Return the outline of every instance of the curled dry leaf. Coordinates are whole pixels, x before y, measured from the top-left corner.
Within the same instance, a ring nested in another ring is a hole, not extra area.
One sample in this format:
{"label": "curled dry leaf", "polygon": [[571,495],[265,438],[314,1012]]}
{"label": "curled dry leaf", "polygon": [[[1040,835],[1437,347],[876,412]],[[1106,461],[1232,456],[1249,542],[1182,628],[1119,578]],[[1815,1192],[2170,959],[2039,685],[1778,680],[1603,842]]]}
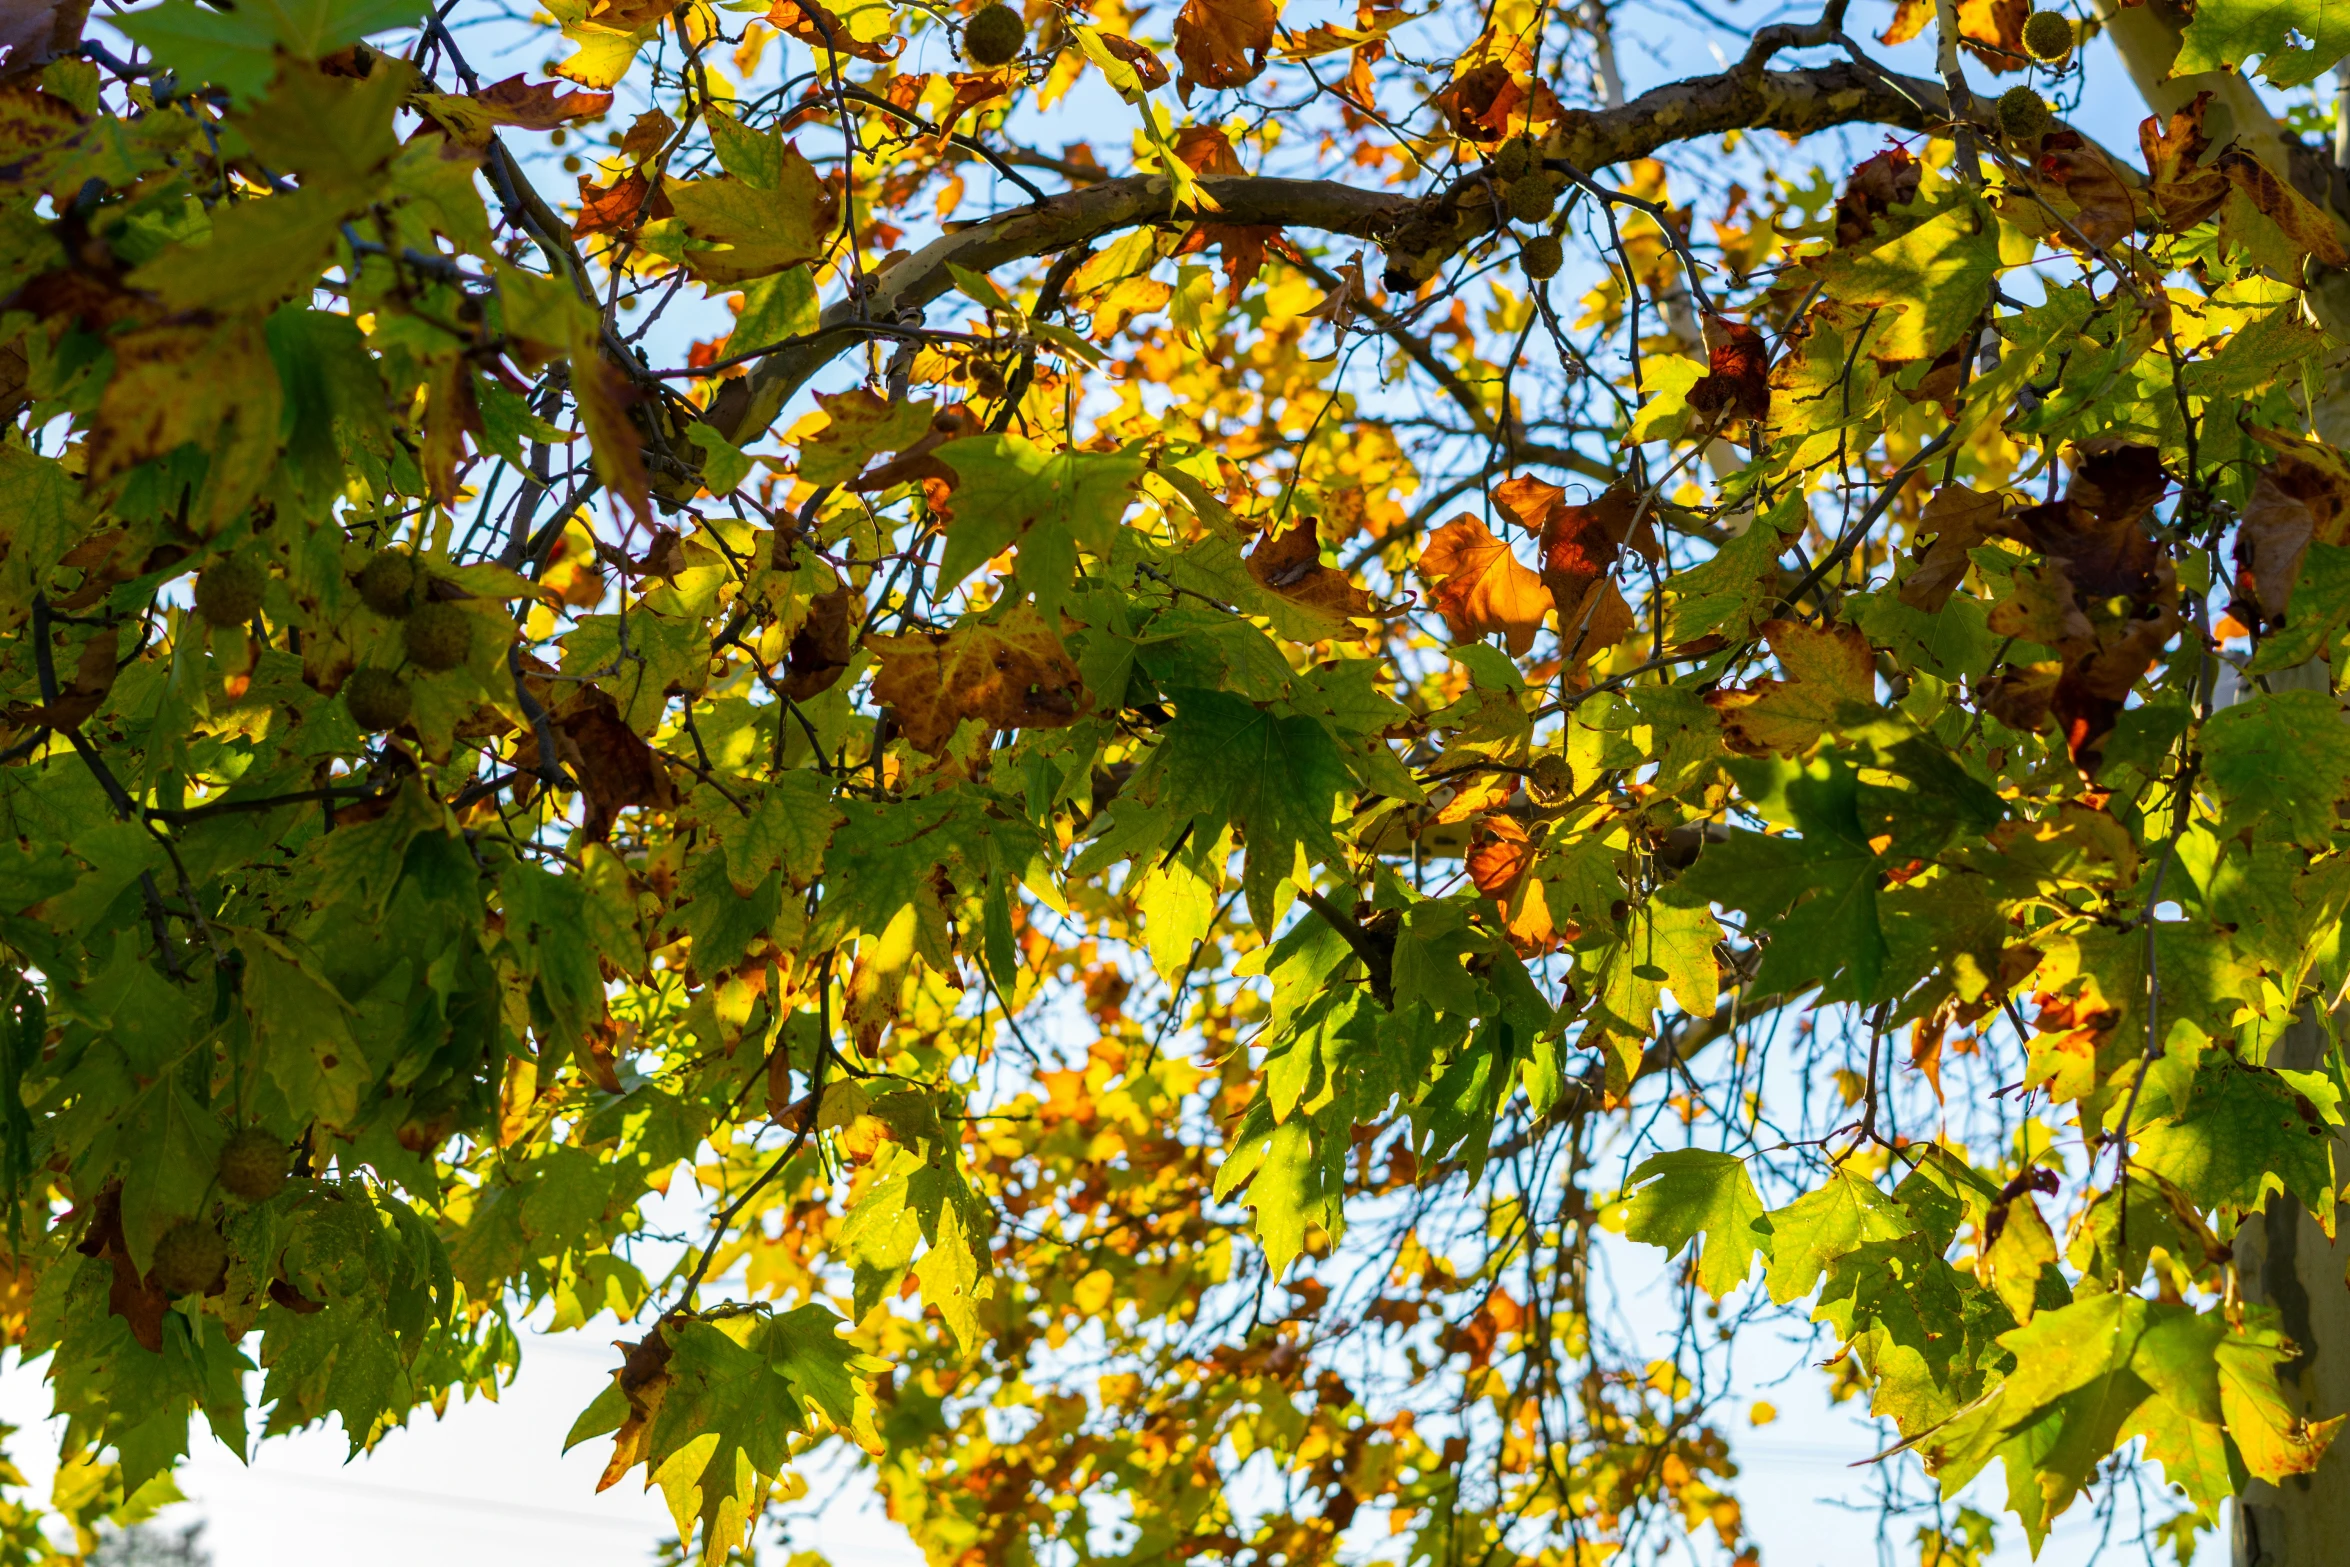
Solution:
{"label": "curled dry leaf", "polygon": [[964,718],[979,718],[995,731],[1065,727],[1088,709],[1091,700],[1059,637],[1030,604],[1021,604],[998,622],[866,640],[881,662],[872,687],[875,698],[893,708],[899,728],[916,748],[936,756]]}
{"label": "curled dry leaf", "polygon": [[1738,420],[1761,420],[1767,416],[1770,403],[1770,349],[1761,332],[1747,323],[1715,319],[1705,323],[1709,340],[1709,372],[1687,391],[1687,405],[1704,419],[1708,428],[1721,429]]}
{"label": "curled dry leaf", "polygon": [[1321,563],[1318,531],[1312,519],[1300,519],[1277,535],[1269,531],[1262,536],[1246,558],[1247,568],[1261,585],[1291,601],[1347,619],[1375,615],[1377,605],[1368,593],[1354,585],[1346,573]]}
{"label": "curled dry leaf", "polygon": [[1721,719],[1725,744],[1745,755],[1796,754],[1806,750],[1826,732],[1875,706],[1875,659],[1867,638],[1856,628],[1842,623],[1816,628],[1794,621],[1773,619],[1759,628],[1789,679],[1764,679],[1743,690],[1717,689],[1705,697]]}
{"label": "curled dry leaf", "polygon": [[2339,455],[2321,445],[2297,443],[2260,471],[2243,508],[2234,548],[2236,597],[2229,612],[2246,625],[2275,624],[2286,615],[2293,589],[2311,542],[2340,546],[2350,537],[2350,470]]}
{"label": "curled dry leaf", "polygon": [[2006,499],[1998,494],[1980,494],[1961,482],[1939,488],[1924,506],[1916,532],[1929,541],[1912,547],[1916,563],[1898,590],[1901,602],[1929,613],[1938,612],[1965,577],[1972,564],[1969,552],[1997,534]]}

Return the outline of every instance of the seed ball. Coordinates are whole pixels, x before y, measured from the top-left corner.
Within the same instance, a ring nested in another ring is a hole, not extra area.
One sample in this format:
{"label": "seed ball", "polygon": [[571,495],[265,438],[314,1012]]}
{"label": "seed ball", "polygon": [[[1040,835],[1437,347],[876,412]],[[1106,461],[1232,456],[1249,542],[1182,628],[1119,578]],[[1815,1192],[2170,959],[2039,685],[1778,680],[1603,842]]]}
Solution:
{"label": "seed ball", "polygon": [[413,556],[401,551],[382,550],[370,558],[356,580],[361,598],[371,610],[387,618],[405,618],[411,611],[418,574]]}
{"label": "seed ball", "polygon": [[2060,62],[2074,49],[2076,41],[2075,27],[2071,18],[2058,11],[2035,11],[2028,16],[2023,27],[2022,36],[2026,49],[2035,59],[2048,63]]}
{"label": "seed ball", "polygon": [[1997,115],[2000,129],[2009,139],[2020,142],[2037,141],[2054,126],[2054,116],[2046,102],[2033,90],[2025,85],[2007,90],[1998,100]]}
{"label": "seed ball", "polygon": [[199,573],[194,593],[197,610],[210,625],[225,628],[249,624],[261,606],[268,578],[261,566],[243,557],[228,557],[214,562]]}
{"label": "seed ball", "polygon": [[149,1275],[151,1282],[171,1296],[198,1293],[208,1289],[220,1276],[229,1258],[225,1239],[210,1225],[189,1219],[173,1226],[157,1242]]}
{"label": "seed ball", "polygon": [[1506,142],[1496,150],[1491,159],[1492,174],[1505,184],[1516,181],[1526,173],[1531,161],[1531,150],[1524,139],[1514,139]]}
{"label": "seed ball", "polygon": [[404,629],[404,642],[408,658],[424,671],[441,672],[464,664],[472,647],[472,618],[452,603],[435,600],[421,605],[408,616]]}
{"label": "seed ball", "polygon": [[221,1186],[232,1195],[247,1202],[264,1202],[284,1187],[290,1175],[290,1153],[284,1143],[262,1128],[248,1127],[233,1133],[219,1157],[218,1174]]}
{"label": "seed ball", "polygon": [[1539,281],[1548,279],[1559,271],[1563,262],[1563,246],[1556,236],[1544,234],[1527,241],[1521,249],[1520,264],[1529,278]]}
{"label": "seed ball", "polygon": [[412,709],[412,694],[406,681],[388,669],[363,667],[353,671],[343,684],[342,693],[352,719],[363,731],[372,733],[391,730],[406,721]]}
{"label": "seed ball", "polygon": [[1528,225],[1538,224],[1549,219],[1556,207],[1556,193],[1547,178],[1538,170],[1523,175],[1506,186],[1505,191],[1507,209],[1513,219]]}
{"label": "seed ball", "polygon": [[1019,56],[1026,42],[1026,28],[1022,17],[1008,5],[994,4],[979,10],[965,25],[963,40],[965,54],[973,64],[983,67],[998,67],[1008,64]]}

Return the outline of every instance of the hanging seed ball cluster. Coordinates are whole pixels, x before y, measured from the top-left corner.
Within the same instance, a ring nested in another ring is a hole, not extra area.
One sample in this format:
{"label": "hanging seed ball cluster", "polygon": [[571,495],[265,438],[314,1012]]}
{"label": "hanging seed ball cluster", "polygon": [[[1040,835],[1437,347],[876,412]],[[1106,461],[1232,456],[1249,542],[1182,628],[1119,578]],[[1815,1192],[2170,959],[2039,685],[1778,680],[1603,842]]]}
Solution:
{"label": "hanging seed ball cluster", "polygon": [[2070,17],[2055,11],[2035,11],[2027,17],[2022,34],[2025,49],[2034,59],[2051,64],[2064,60],[2074,49],[2076,42],[2075,27]]}
{"label": "hanging seed ball cluster", "polygon": [[[473,617],[455,603],[429,597],[430,578],[411,553],[386,548],[369,558],[354,583],[363,603],[377,615],[402,621],[402,643],[407,664],[427,674],[438,674],[461,667],[471,655],[474,631]],[[365,732],[383,732],[406,722],[413,709],[413,690],[398,670],[364,666],[352,672],[343,685],[344,702],[354,722]]]}
{"label": "hanging seed ball cluster", "polygon": [[2054,127],[2054,115],[2043,98],[2029,86],[2017,86],[2006,91],[1998,100],[1997,117],[2000,130],[2009,139],[2021,142],[2037,141]]}
{"label": "hanging seed ball cluster", "polygon": [[1004,66],[1019,57],[1026,42],[1026,28],[1021,16],[1008,5],[994,4],[979,10],[965,25],[963,39],[965,55],[973,64],[987,68]]}
{"label": "hanging seed ball cluster", "polygon": [[199,573],[193,593],[199,615],[214,628],[231,628],[249,624],[261,607],[268,580],[265,570],[251,559],[233,555],[213,562]]}

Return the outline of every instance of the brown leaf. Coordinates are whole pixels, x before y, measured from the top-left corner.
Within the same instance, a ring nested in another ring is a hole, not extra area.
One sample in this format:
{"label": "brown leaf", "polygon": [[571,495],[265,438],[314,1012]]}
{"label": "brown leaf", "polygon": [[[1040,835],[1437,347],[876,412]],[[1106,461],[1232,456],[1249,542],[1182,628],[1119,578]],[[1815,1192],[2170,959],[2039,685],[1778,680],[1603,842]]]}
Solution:
{"label": "brown leaf", "polygon": [[1969,552],[1997,533],[2006,499],[2000,494],[1979,494],[1961,482],[1938,489],[1923,508],[1917,533],[1931,533],[1931,544],[1912,548],[1917,560],[1902,582],[1898,596],[1905,605],[1931,613],[1939,612],[1972,565]]}
{"label": "brown leaf", "polygon": [[1184,71],[1178,88],[1187,104],[1194,85],[1216,90],[1243,86],[1260,75],[1275,34],[1277,13],[1273,0],[1186,0],[1173,24],[1176,53]]}
{"label": "brown leaf", "polygon": [[881,662],[871,690],[875,699],[890,706],[903,733],[917,749],[937,756],[964,717],[980,719],[997,731],[1065,727],[1090,707],[1090,697],[1058,636],[1032,606],[1023,603],[997,623],[867,640]]}
{"label": "brown leaf", "polygon": [[[2031,10],[2030,0],[1959,0],[1957,11],[1961,44],[1996,75],[2023,70],[2031,63],[2022,43],[2023,25]],[[1935,21],[1936,0],[1897,0],[1894,19],[1878,40],[1891,46],[1917,37]]]}
{"label": "brown leaf", "polygon": [[2350,523],[2350,475],[2339,458],[2325,448],[2312,446],[2284,453],[2259,472],[2243,509],[2234,549],[2236,567],[2235,600],[2229,611],[2246,624],[2274,623],[2284,617],[2309,544],[2314,541],[2340,546]]}
{"label": "brown leaf", "polygon": [[1198,253],[1212,245],[1220,249],[1223,270],[1228,278],[1227,298],[1236,304],[1246,286],[1259,273],[1269,247],[1279,253],[1289,253],[1279,225],[1246,225],[1203,223],[1195,224],[1174,252],[1178,256]]}
{"label": "brown leaf", "polygon": [[666,193],[649,182],[644,172],[636,169],[608,186],[596,186],[589,175],[579,177],[580,210],[573,223],[573,238],[581,238],[596,234],[625,234],[633,231],[641,222],[669,217],[674,212]]}
{"label": "brown leaf", "polygon": [[1835,244],[1844,249],[1864,247],[1873,239],[1876,222],[1893,208],[1915,201],[1919,188],[1922,167],[1905,149],[1896,146],[1874,155],[1854,167],[1836,204]]}
{"label": "brown leaf", "polygon": [[1186,126],[1175,133],[1172,144],[1175,155],[1198,176],[1244,176],[1247,172],[1229,138],[1220,127],[1207,125]]}
{"label": "brown leaf", "polygon": [[1456,643],[1475,640],[1494,633],[1502,633],[1513,656],[1523,656],[1531,647],[1552,604],[1542,577],[1519,562],[1504,542],[1495,538],[1477,517],[1463,513],[1433,534],[1418,561],[1418,573],[1432,585],[1431,599]]}
{"label": "brown leaf", "polygon": [[7,711],[8,722],[15,725],[39,724],[58,730],[75,729],[100,709],[117,676],[118,635],[111,629],[102,629],[82,646],[73,678],[59,691],[56,701],[45,704],[12,704]]}
{"label": "brown leaf", "polygon": [[1563,636],[1583,621],[1593,592],[1602,581],[1610,580],[1627,546],[1648,559],[1658,559],[1661,552],[1647,518],[1639,517],[1638,492],[1627,485],[1614,485],[1588,504],[1568,504],[1562,489],[1524,476],[1498,486],[1493,497],[1541,536],[1541,575],[1558,610]]}
{"label": "brown leaf", "polygon": [[1432,100],[1456,135],[1473,141],[1497,142],[1508,133],[1510,117],[1525,100],[1525,91],[1504,61],[1488,60],[1455,77],[1449,85],[1434,95]]}
{"label": "brown leaf", "polygon": [[1706,324],[1709,340],[1709,373],[1692,385],[1687,395],[1688,406],[1702,417],[1709,428],[1720,430],[1737,420],[1761,420],[1767,416],[1770,401],[1768,344],[1759,331],[1747,323],[1709,319]]}
{"label": "brown leaf", "polygon": [[795,701],[807,701],[836,685],[850,664],[855,644],[856,620],[865,607],[852,590],[844,587],[819,596],[811,602],[807,618],[790,642],[783,690]]}
{"label": "brown leaf", "polygon": [[1371,595],[1355,586],[1343,572],[1321,563],[1317,529],[1312,519],[1302,519],[1277,536],[1268,531],[1259,540],[1246,559],[1247,568],[1261,585],[1292,601],[1342,618],[1369,617],[1376,612]]}
{"label": "brown leaf", "polygon": [[140,1274],[130,1259],[121,1226],[119,1184],[108,1184],[96,1198],[89,1226],[75,1248],[82,1255],[107,1260],[112,1270],[108,1299],[109,1313],[124,1320],[136,1342],[152,1353],[162,1349],[162,1320],[169,1307],[169,1297]]}
{"label": "brown leaf", "polygon": [[1512,818],[1498,814],[1483,818],[1464,862],[1472,883],[1498,907],[1512,945],[1521,955],[1532,956],[1555,950],[1573,933],[1558,930],[1541,880],[1533,874],[1536,856],[1524,827]]}
{"label": "brown leaf", "polygon": [[2350,249],[2346,251],[2333,218],[2302,195],[2249,153],[2232,144],[2218,155],[2214,165],[2257,210],[2274,222],[2296,248],[2334,268],[2350,267]]}
{"label": "brown leaf", "polygon": [[2059,129],[2045,136],[2033,165],[2034,183],[2044,194],[2062,198],[2051,206],[2060,211],[2069,205],[2069,226],[2057,229],[2057,240],[2077,249],[2076,238],[2100,249],[2122,242],[2137,230],[2139,216],[2137,201],[2120,173],[2098,148],[2070,130]]}
{"label": "brown leaf", "polygon": [[676,132],[676,123],[660,108],[653,108],[637,116],[621,139],[620,148],[622,154],[636,164],[641,165],[655,158]]}
{"label": "brown leaf", "polygon": [[905,38],[894,35],[882,42],[855,40],[847,23],[818,0],[776,0],[766,14],[767,21],[782,32],[814,48],[824,49],[874,63],[888,63],[904,50]]}
{"label": "brown leaf", "polygon": [[1170,74],[1162,59],[1148,45],[1104,31],[1096,35],[1106,50],[1134,69],[1145,92],[1155,91],[1169,82]]}
{"label": "brown leaf", "polygon": [[610,1487],[651,1456],[651,1430],[674,1379],[667,1368],[672,1353],[659,1322],[641,1341],[614,1341],[624,1352],[623,1364],[612,1373],[628,1404],[629,1413],[615,1434],[613,1455],[597,1485],[599,1492]]}
{"label": "brown leaf", "polygon": [[[2090,632],[2084,636],[2069,618],[2049,629],[2059,634],[2060,671],[2044,710],[2058,719],[2076,767],[2093,778],[2102,759],[2102,747],[2131,691],[2178,626],[2177,582],[2168,554],[2142,525],[2169,486],[2156,449],[2103,436],[2076,447],[2076,476],[2063,499],[2022,510],[2001,522],[2000,533],[2036,548],[2050,559]],[[2002,704],[2026,717],[2039,700],[2036,683],[2029,691],[1993,695],[1992,711],[2014,727],[2035,727],[2012,722]]]}
{"label": "brown leaf", "polygon": [[597,117],[607,112],[615,99],[611,92],[559,91],[555,82],[529,83],[524,74],[519,74],[480,89],[470,96],[498,123],[535,131],[547,131],[578,121]]}
{"label": "brown leaf", "polygon": [[2176,234],[2209,217],[2223,203],[2230,188],[2227,177],[2217,169],[2199,166],[2203,155],[2211,147],[2202,125],[2203,115],[2214,94],[2207,90],[2171,114],[2166,126],[2158,116],[2149,116],[2140,126],[2139,136],[2147,168],[2150,201],[2164,226]]}
{"label": "brown leaf", "polygon": [[[588,810],[583,826],[592,841],[606,841],[620,810],[632,805],[672,810],[676,803],[673,781],[657,753],[624,722],[612,698],[598,688],[582,685],[555,719],[563,754],[585,794]],[[536,765],[535,736],[530,743],[530,761]]]}

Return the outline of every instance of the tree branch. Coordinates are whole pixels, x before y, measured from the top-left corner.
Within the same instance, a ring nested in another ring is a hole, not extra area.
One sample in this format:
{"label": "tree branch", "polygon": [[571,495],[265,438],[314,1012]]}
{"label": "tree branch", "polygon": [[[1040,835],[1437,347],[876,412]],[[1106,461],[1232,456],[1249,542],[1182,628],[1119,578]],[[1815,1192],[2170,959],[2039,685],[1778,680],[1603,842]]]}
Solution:
{"label": "tree branch", "polygon": [[[1192,221],[1173,210],[1171,185],[1163,174],[1143,174],[1108,180],[1003,213],[943,236],[869,280],[865,291],[827,307],[816,335],[771,354],[719,391],[705,418],[738,447],[759,436],[812,376],[881,323],[906,323],[952,288],[951,265],[978,272],[1077,246],[1138,225]],[[1616,109],[1567,112],[1560,121],[1564,157],[1581,169],[1596,169],[1644,156],[1673,143],[1740,130],[1776,130],[1794,139],[1842,124],[1879,123],[1930,134],[1947,126],[1946,103],[1941,87],[1840,62],[1822,68],[1774,72],[1741,69],[1661,86]],[[1426,267],[1493,232],[1498,207],[1481,170],[1426,198],[1331,181],[1223,176],[1198,181],[1218,205],[1217,223],[1307,229],[1371,240]]]}

